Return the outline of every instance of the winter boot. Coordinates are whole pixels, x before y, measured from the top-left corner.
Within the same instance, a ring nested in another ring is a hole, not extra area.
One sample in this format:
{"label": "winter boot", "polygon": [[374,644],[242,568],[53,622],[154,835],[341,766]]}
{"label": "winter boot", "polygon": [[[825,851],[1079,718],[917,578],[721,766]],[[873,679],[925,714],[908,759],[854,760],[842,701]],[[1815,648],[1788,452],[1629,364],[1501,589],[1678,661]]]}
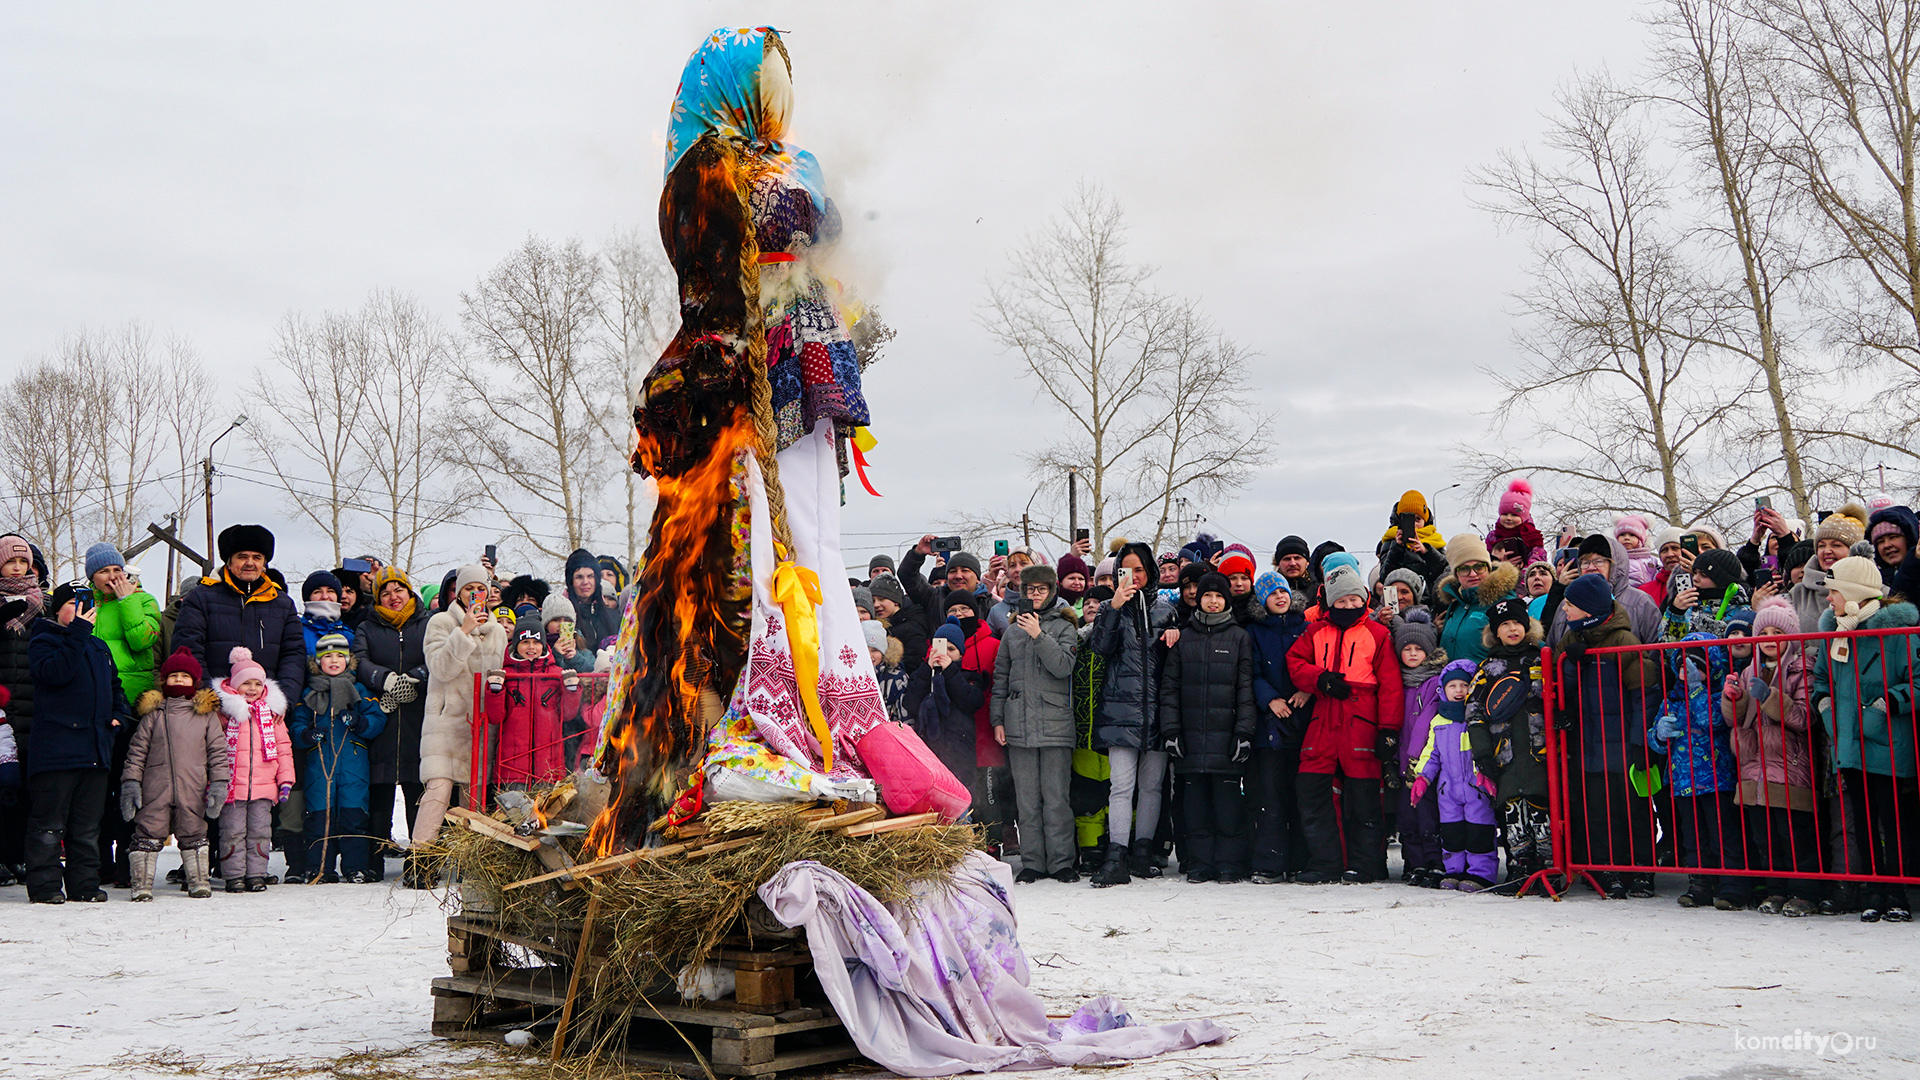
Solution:
{"label": "winter boot", "polygon": [[1100,870],[1090,879],[1093,888],[1103,888],[1114,885],[1129,884],[1131,880],[1127,863],[1129,852],[1126,846],[1117,843],[1109,845],[1106,859]]}
{"label": "winter boot", "polygon": [[183,850],[183,866],[185,870],[185,886],[191,898],[209,898],[212,894],[210,879],[210,848],[205,846]]}
{"label": "winter boot", "polygon": [[130,881],[133,891],[130,900],[137,902],[150,902],[153,898],[153,888],[158,852],[139,850],[134,850],[129,853],[130,863]]}
{"label": "winter boot", "polygon": [[1134,840],[1130,848],[1129,867],[1130,877],[1154,878],[1162,876],[1162,869],[1154,862],[1152,850],[1152,840]]}

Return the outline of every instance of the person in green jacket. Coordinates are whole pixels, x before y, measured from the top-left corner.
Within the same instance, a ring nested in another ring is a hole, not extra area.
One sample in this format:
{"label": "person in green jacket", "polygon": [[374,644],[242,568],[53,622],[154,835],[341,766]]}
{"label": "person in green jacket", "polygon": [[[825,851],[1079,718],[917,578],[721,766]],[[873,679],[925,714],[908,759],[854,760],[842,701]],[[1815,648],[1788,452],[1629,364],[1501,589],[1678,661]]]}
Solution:
{"label": "person in green jacket", "polygon": [[161,619],[159,605],[153,596],[137,588],[124,571],[124,557],[110,543],[98,542],[87,549],[84,563],[86,576],[93,586],[97,608],[94,636],[104,641],[110,650],[123,692],[131,706],[142,694],[155,688],[156,651],[161,639]]}

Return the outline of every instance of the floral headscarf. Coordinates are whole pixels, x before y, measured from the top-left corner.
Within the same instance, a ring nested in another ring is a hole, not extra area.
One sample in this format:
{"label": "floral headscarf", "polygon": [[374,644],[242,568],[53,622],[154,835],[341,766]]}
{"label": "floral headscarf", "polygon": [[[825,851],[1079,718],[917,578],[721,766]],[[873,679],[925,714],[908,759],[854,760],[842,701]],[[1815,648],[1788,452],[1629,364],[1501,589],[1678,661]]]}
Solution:
{"label": "floral headscarf", "polygon": [[779,30],[764,26],[737,29],[721,28],[708,35],[687,61],[670,112],[664,169],[669,175],[682,157],[704,135],[710,132],[745,143],[765,164],[786,175],[812,195],[817,210],[826,206],[821,171],[812,154],[780,141],[762,130],[763,103],[761,70],[771,43],[784,64],[784,49],[779,46]]}

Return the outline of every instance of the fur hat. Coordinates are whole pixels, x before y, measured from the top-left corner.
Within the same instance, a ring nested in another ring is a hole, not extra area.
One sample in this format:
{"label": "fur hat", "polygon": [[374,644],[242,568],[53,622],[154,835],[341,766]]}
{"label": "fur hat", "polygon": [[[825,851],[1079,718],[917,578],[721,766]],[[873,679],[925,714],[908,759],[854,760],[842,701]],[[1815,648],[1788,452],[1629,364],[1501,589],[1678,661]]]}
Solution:
{"label": "fur hat", "polygon": [[349,639],[343,634],[336,632],[332,632],[320,636],[315,643],[313,654],[316,658],[332,653],[339,653],[351,655],[352,648]]}
{"label": "fur hat", "polygon": [[1226,575],[1241,573],[1251,577],[1257,572],[1257,566],[1251,553],[1244,545],[1234,544],[1227,548],[1217,567],[1221,574]]}
{"label": "fur hat", "polygon": [[1337,600],[1350,595],[1365,598],[1367,594],[1367,589],[1357,569],[1347,566],[1334,567],[1327,575],[1323,587],[1328,607],[1332,607]]}
{"label": "fur hat", "polygon": [[116,566],[125,567],[125,559],[112,544],[103,541],[92,544],[86,551],[84,561],[84,576],[91,581],[93,575],[104,569]]}
{"label": "fur hat", "polygon": [[158,674],[159,682],[164,684],[168,676],[175,673],[183,673],[189,675],[197,687],[206,678],[199,662],[184,646],[177,648],[161,665]]}
{"label": "fur hat", "polygon": [[963,551],[958,551],[949,555],[946,564],[948,571],[959,569],[971,570],[977,578],[982,573],[981,564],[977,556]]}
{"label": "fur hat", "polygon": [[527,575],[518,575],[510,580],[501,590],[501,603],[505,606],[518,610],[523,602],[529,602],[536,608],[542,607],[551,593],[551,588],[546,581]]}
{"label": "fur hat", "polygon": [[1305,540],[1297,535],[1289,535],[1284,537],[1277,543],[1274,553],[1273,562],[1277,566],[1281,559],[1288,555],[1297,555],[1306,559],[1310,554],[1310,550]]}
{"label": "fur hat", "polygon": [[218,554],[222,562],[230,561],[237,553],[250,551],[260,554],[268,561],[273,559],[275,539],[273,533],[262,526],[251,524],[236,524],[228,527],[220,532],[217,539]]}
{"label": "fur hat", "polygon": [[1498,503],[1498,514],[1518,513],[1525,518],[1530,518],[1534,492],[1530,482],[1522,478],[1517,478],[1510,483]]}
{"label": "fur hat", "polygon": [[1829,591],[1838,591],[1852,604],[1863,604],[1869,601],[1881,599],[1884,595],[1884,588],[1879,570],[1872,560],[1858,556],[1849,556],[1836,562],[1828,572],[1826,585]]}
{"label": "fur hat", "polygon": [[316,570],[307,576],[303,583],[301,590],[301,598],[303,602],[310,600],[314,592],[323,587],[333,589],[337,596],[342,586],[340,579],[328,570]]}
{"label": "fur hat", "polygon": [[1058,589],[1058,575],[1054,568],[1036,562],[1020,569],[1019,582],[1022,589],[1033,584],[1044,584],[1054,591]]}
{"label": "fur hat", "polygon": [[1532,621],[1527,599],[1519,597],[1508,597],[1494,604],[1489,610],[1487,616],[1487,628],[1495,634],[1502,623],[1515,620],[1530,628]]}
{"label": "fur hat", "polygon": [[1431,659],[1438,650],[1438,634],[1427,612],[1423,610],[1414,610],[1407,613],[1394,627],[1392,633],[1393,644],[1396,654],[1409,644],[1419,646]]}
{"label": "fur hat", "polygon": [[856,609],[866,611],[870,617],[877,617],[877,613],[874,609],[873,602],[873,595],[870,589],[864,586],[856,586],[852,588],[852,596]]}
{"label": "fur hat", "polygon": [[1590,616],[1604,616],[1611,612],[1614,601],[1613,590],[1605,575],[1591,573],[1580,575],[1565,587],[1564,601]]}
{"label": "fur hat", "polygon": [[885,627],[879,622],[869,620],[861,624],[863,633],[867,646],[871,649],[879,651],[884,655],[887,649],[887,636]]}
{"label": "fur hat", "polygon": [[1256,602],[1263,610],[1272,592],[1285,591],[1291,598],[1291,589],[1283,576],[1274,571],[1265,571],[1255,579],[1253,591]]}
{"label": "fur hat", "polygon": [[1812,532],[1813,540],[1838,540],[1851,548],[1866,538],[1866,506],[1848,499],[1847,503],[1829,515]]}
{"label": "fur hat", "polygon": [[263,666],[254,659],[251,651],[243,646],[234,646],[229,655],[230,666],[227,682],[236,687],[250,679],[258,679],[263,682],[268,682],[267,674]]}
{"label": "fur hat", "polygon": [[1210,571],[1202,576],[1199,582],[1199,593],[1203,596],[1208,593],[1215,593],[1228,600],[1231,596],[1230,586],[1226,576],[1216,571]]}
{"label": "fur hat", "polygon": [[884,598],[890,600],[900,609],[908,605],[908,596],[901,581],[893,573],[883,573],[873,578],[868,585],[869,594],[876,600]]}
{"label": "fur hat", "polygon": [[1649,546],[1652,537],[1650,524],[1644,516],[1636,514],[1626,514],[1615,518],[1613,529],[1614,538],[1621,539],[1628,535],[1638,536],[1643,548]]}
{"label": "fur hat", "polygon": [[1450,571],[1457,571],[1461,566],[1471,562],[1491,563],[1491,557],[1483,539],[1472,533],[1460,533],[1449,539],[1446,544],[1445,553],[1447,563]]}
{"label": "fur hat", "polygon": [[1799,618],[1790,601],[1780,596],[1769,596],[1759,604],[1753,615],[1752,629],[1756,635],[1772,631],[1789,634],[1799,633]]}
{"label": "fur hat", "polygon": [[560,594],[550,594],[540,606],[540,620],[542,624],[560,619],[572,622],[577,619],[577,612],[568,598]]}
{"label": "fur hat", "polygon": [[1693,570],[1696,580],[1703,574],[1712,580],[1715,589],[1723,590],[1729,585],[1744,583],[1744,573],[1738,555],[1725,549],[1710,549],[1700,553],[1693,564]]}
{"label": "fur hat", "polygon": [[890,572],[895,571],[895,560],[888,554],[876,554],[870,560],[868,566],[869,573],[877,569],[884,569]]}

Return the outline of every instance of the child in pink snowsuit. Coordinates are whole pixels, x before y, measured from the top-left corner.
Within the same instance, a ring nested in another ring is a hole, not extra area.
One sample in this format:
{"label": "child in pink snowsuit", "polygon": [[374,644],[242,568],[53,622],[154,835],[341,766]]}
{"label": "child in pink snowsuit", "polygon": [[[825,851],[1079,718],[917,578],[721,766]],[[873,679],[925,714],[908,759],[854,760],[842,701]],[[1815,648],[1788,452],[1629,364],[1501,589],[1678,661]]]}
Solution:
{"label": "child in pink snowsuit", "polygon": [[221,864],[227,892],[266,891],[274,806],[287,800],[295,783],[294,751],[285,722],[287,705],[283,694],[246,647],[232,649],[229,676],[215,685],[231,759],[231,780],[226,803],[220,814]]}
{"label": "child in pink snowsuit", "polygon": [[1444,874],[1439,887],[1473,893],[1493,885],[1498,871],[1497,833],[1490,793],[1491,785],[1475,768],[1466,719],[1466,698],[1477,668],[1473,662],[1462,660],[1449,663],[1441,672],[1442,700],[1428,730],[1427,740],[1415,762],[1409,795],[1416,803],[1430,787],[1437,787]]}

